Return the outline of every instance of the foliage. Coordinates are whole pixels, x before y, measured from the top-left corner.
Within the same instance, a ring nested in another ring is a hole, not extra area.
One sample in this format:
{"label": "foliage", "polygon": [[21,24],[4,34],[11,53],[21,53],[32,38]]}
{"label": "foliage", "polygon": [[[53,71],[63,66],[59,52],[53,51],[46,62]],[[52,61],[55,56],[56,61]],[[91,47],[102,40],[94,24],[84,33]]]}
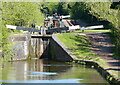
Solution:
{"label": "foliage", "polygon": [[77,2],[71,3],[71,2],[69,3],[71,7],[70,14],[72,18],[77,19],[81,19],[88,22],[94,24],[92,23],[102,24],[106,27],[104,28],[108,28],[111,29],[111,34],[112,32],[113,38],[114,40],[112,41],[115,41],[117,55],[120,55],[119,51],[120,49],[120,29],[119,22],[120,24],[119,15],[120,6],[119,2],[112,2],[106,1],[108,2]]}
{"label": "foliage", "polygon": [[70,12],[72,18],[76,19],[80,19],[85,18],[83,19],[88,18],[85,16],[88,16],[86,5],[84,2],[79,2],[81,3],[77,2],[75,3],[71,3],[73,4]]}
{"label": "foliage", "polygon": [[35,23],[40,26],[41,24],[42,26],[44,15],[40,12],[39,8],[39,4],[38,4],[34,2],[2,2],[2,27],[1,26],[2,32],[2,41],[0,41],[0,42],[2,45],[2,55],[3,53],[2,57],[5,59],[9,59],[10,55],[12,55],[11,52],[10,47],[10,43],[8,41],[9,36],[11,32],[11,30],[10,30],[5,27],[6,25],[6,24],[18,26],[31,27],[31,24]]}
{"label": "foliage", "polygon": [[91,23],[95,20],[93,19],[97,19],[93,17],[95,16],[92,16],[89,12],[89,8],[85,2],[74,2],[70,3],[72,2],[68,3],[70,6],[71,7],[70,11],[70,15],[72,19],[80,20],[78,19],[85,21],[89,23]]}
{"label": "foliage", "polygon": [[2,48],[2,58],[4,58],[4,60],[9,60],[10,59],[12,54],[10,48],[10,43],[8,42],[9,32],[7,28],[6,29],[4,25],[2,25],[2,42],[1,40]]}
{"label": "foliage", "polygon": [[45,3],[41,2],[39,3],[40,5],[39,4],[41,12],[45,14],[46,16],[46,14],[53,15],[55,13],[57,13],[61,15],[65,15],[69,14],[68,11],[69,13],[68,7],[66,2],[49,2]]}
{"label": "foliage", "polygon": [[[57,13],[61,15],[63,15],[70,14],[72,19],[81,19],[86,21],[90,23],[92,23],[98,21],[106,21],[111,24],[106,26],[112,29],[112,31],[111,31],[114,37],[115,41],[116,49],[118,50],[116,51],[119,55],[118,51],[120,50],[120,30],[117,22],[119,22],[118,17],[119,19],[119,15],[118,14],[120,6],[119,3],[111,2],[41,2],[37,3],[33,2],[2,2],[2,19],[4,23],[3,25],[9,24],[14,25],[21,26],[25,26],[30,27],[32,23],[37,23],[38,25],[42,25],[44,16],[43,14],[48,14],[52,15],[53,13]],[[6,31],[6,34],[8,34],[8,31]],[[2,35],[5,35],[3,31]],[[5,29],[5,25],[4,28],[2,29]],[[7,39],[7,36],[6,37]]]}
{"label": "foliage", "polygon": [[98,3],[89,3],[90,9],[91,7],[90,13],[95,16],[101,20],[105,20],[110,22],[111,23],[107,26],[110,28],[113,35],[113,39],[115,39],[112,41],[116,41],[114,43],[116,46],[116,51],[117,55],[120,55],[119,51],[120,49],[120,29],[118,25],[120,24],[118,22],[120,21],[118,20],[119,16],[118,13],[119,9],[111,9],[112,2],[111,4],[111,2],[107,2],[103,3],[104,2],[100,2]]}
{"label": "foliage", "polygon": [[89,8],[90,6],[90,8],[89,12],[100,20],[106,20],[110,22],[115,25],[117,25],[116,21],[118,21],[117,17],[116,17],[118,13],[118,10],[110,9],[110,7],[112,3],[110,2],[88,2],[90,3],[86,3]]}
{"label": "foliage", "polygon": [[29,26],[33,23],[35,23],[39,24],[43,22],[43,17],[42,13],[39,12],[41,11],[39,11],[37,3],[29,2],[3,2],[2,5],[2,11],[3,9],[2,14],[3,16],[2,17],[5,22],[5,24],[9,24],[19,26]]}

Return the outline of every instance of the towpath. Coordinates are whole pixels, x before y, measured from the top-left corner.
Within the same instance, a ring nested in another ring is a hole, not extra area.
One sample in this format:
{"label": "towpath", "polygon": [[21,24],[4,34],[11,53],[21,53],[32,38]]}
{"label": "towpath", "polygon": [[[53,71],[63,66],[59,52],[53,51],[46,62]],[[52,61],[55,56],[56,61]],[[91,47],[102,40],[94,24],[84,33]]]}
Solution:
{"label": "towpath", "polygon": [[[82,35],[88,37],[91,42],[91,43],[93,47],[91,50],[92,50],[92,53],[100,57],[106,61],[106,63],[110,66],[106,69],[105,70],[111,71],[112,70],[118,72],[118,76],[120,79],[120,58],[118,58],[113,55],[113,50],[114,52],[115,47],[112,43],[112,41],[110,37],[107,33],[99,32],[95,32],[97,33],[76,33],[74,34]],[[88,24],[81,21],[77,21],[77,24],[81,26],[87,26]]]}
{"label": "towpath", "polygon": [[91,43],[93,48],[91,49],[93,54],[97,55],[98,56],[103,58],[101,59],[104,59],[108,65],[109,67],[106,69],[105,70],[111,71],[112,70],[118,72],[118,76],[120,79],[120,58],[118,58],[114,56],[113,55],[113,51],[115,47],[112,43],[111,39],[107,33],[97,32],[95,33],[73,33],[75,34],[82,35],[88,37]]}

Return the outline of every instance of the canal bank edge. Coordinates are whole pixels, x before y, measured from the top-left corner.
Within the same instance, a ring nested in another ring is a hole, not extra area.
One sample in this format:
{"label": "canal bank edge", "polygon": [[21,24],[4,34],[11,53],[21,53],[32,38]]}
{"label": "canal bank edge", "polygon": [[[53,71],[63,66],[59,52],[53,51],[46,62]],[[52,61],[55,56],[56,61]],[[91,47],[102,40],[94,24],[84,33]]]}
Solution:
{"label": "canal bank edge", "polygon": [[[57,34],[53,34],[52,37],[52,38],[58,45],[59,46],[66,52],[64,53],[66,53],[72,58],[73,62],[80,64],[89,65],[92,67],[93,67],[106,79],[110,84],[115,85],[120,85],[120,79],[117,79],[113,74],[113,73],[106,70],[105,69],[105,68],[101,66],[98,62],[89,60],[82,60],[77,58],[65,45],[60,41],[56,35]],[[61,60],[60,59],[60,61],[61,61]]]}

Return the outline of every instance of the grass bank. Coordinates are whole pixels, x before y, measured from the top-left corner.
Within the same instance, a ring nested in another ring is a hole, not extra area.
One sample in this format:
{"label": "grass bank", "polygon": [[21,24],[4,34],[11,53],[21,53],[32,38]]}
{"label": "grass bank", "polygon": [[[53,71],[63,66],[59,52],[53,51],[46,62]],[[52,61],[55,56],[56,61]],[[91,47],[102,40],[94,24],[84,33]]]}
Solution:
{"label": "grass bank", "polygon": [[106,63],[102,58],[97,56],[93,54],[92,53],[91,48],[92,50],[92,45],[90,43],[89,39],[87,37],[73,34],[71,33],[63,33],[61,34],[57,34],[57,36],[68,48],[69,49],[71,50],[74,55],[78,58],[82,60],[91,60],[96,61],[100,63],[104,66],[106,65]]}
{"label": "grass bank", "polygon": [[[92,49],[91,51],[92,47],[92,46],[88,38],[84,36],[73,34],[76,33],[81,33],[81,30],[77,31],[73,32],[75,33],[65,33],[57,34],[57,36],[68,48],[69,49],[71,50],[74,55],[78,58],[82,60],[90,60],[98,62],[100,66],[101,66],[105,69],[109,68],[109,67],[105,60],[100,57],[100,56],[92,54]],[[92,33],[97,32],[108,33],[111,31],[109,30],[86,30],[86,33]],[[116,78],[120,77],[118,76],[118,72],[115,71],[111,71]]]}

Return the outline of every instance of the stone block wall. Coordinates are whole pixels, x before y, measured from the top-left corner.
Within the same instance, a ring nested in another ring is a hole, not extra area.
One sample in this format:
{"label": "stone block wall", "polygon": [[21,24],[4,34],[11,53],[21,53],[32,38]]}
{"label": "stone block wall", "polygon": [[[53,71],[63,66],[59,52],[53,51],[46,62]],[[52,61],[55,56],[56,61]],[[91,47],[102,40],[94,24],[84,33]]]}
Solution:
{"label": "stone block wall", "polygon": [[12,61],[13,59],[13,61],[16,60],[24,60],[28,58],[29,56],[30,51],[29,53],[30,46],[30,42],[29,42],[31,38],[30,35],[31,34],[21,34],[20,36],[18,35],[9,37],[8,41],[9,39],[9,42],[15,42],[16,44],[11,48],[13,53]]}

